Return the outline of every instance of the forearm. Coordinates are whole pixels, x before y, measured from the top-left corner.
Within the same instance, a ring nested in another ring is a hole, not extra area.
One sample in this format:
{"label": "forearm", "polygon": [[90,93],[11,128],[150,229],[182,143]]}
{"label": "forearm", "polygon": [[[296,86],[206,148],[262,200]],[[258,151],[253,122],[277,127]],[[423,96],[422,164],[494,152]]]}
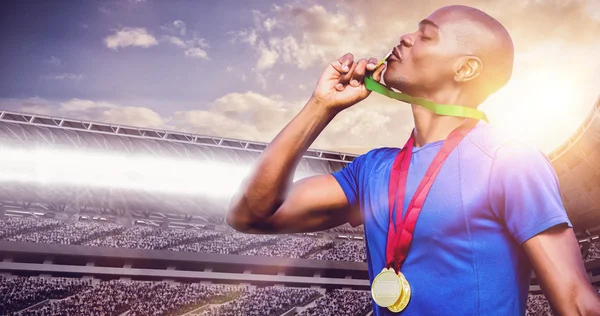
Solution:
{"label": "forearm", "polygon": [[560,225],[547,230],[530,239],[523,244],[529,257],[543,291],[558,315],[600,315],[600,298],[590,282],[579,251],[578,243],[573,230],[565,225]]}
{"label": "forearm", "polygon": [[226,220],[232,227],[244,229],[254,222],[266,221],[276,211],[283,201],[292,181],[298,164],[302,156],[331,120],[335,117],[336,113],[330,110],[326,106],[311,99],[303,108],[286,126],[265,149],[258,158],[251,173],[245,180],[231,202]]}
{"label": "forearm", "polygon": [[561,287],[563,291],[563,295],[558,295],[559,297],[554,299],[555,311],[558,315],[563,315],[567,316],[571,315],[578,316],[600,316],[600,297],[587,280],[580,282],[575,282],[569,283],[567,280]]}
{"label": "forearm", "polygon": [[579,315],[590,316],[600,316],[600,297],[596,291],[592,288],[584,292],[586,293],[581,293],[576,300],[577,302],[577,310],[579,311]]}

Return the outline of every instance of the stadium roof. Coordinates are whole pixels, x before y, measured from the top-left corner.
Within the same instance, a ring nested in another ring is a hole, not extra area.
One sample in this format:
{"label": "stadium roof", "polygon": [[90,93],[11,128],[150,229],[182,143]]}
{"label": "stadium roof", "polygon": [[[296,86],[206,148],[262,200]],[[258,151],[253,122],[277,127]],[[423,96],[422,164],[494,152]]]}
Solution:
{"label": "stadium roof", "polygon": [[[242,165],[250,165],[268,144],[264,143],[162,130],[150,129],[41,115],[6,111],[0,111],[0,144],[10,147],[21,148],[35,148],[44,147],[114,152],[175,158],[192,158],[199,161],[226,162]],[[109,212],[119,216],[128,211],[143,213],[165,213],[192,214],[213,222],[217,214],[222,215],[223,201],[215,201],[207,197],[175,196],[162,195],[155,192],[128,191],[120,189],[103,189],[83,187],[39,185],[28,183],[15,183],[8,186],[3,186],[0,192],[0,201],[36,203],[48,203],[52,209],[60,211],[68,207],[75,209],[94,208],[104,213]],[[330,173],[338,170],[354,159],[356,155],[311,149],[306,152],[297,169],[301,172],[312,173]]]}
{"label": "stadium roof", "polygon": [[[113,151],[171,157],[193,158],[202,161],[225,161],[242,165],[251,164],[265,147],[266,143],[162,130],[141,128],[128,126],[0,110],[0,143],[20,147],[49,146],[59,148],[74,148]],[[600,229],[600,185],[600,97],[589,116],[575,134],[549,155],[560,181],[562,196],[569,215],[578,231],[588,230],[595,235]],[[86,188],[48,187],[41,188],[26,184],[14,185],[9,191],[5,185],[0,192],[0,201],[48,202],[54,205],[86,207],[126,211],[138,211],[146,213],[167,213],[192,214],[208,218],[223,206],[203,197],[178,197],[174,199],[155,194],[117,190],[102,190]],[[354,159],[357,155],[311,149],[304,155],[299,167],[300,171],[312,173],[327,173],[337,171]]]}
{"label": "stadium roof", "polygon": [[588,234],[598,234],[600,230],[600,96],[592,110],[584,122],[579,128],[568,140],[549,155],[559,179],[564,204],[574,225],[579,231],[588,230]]}

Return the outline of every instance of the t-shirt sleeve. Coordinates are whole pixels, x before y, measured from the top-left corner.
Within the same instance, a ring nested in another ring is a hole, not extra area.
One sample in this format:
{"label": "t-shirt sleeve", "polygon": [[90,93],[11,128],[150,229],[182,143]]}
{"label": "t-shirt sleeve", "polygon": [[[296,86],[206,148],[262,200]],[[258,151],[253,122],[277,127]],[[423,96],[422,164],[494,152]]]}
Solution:
{"label": "t-shirt sleeve", "polygon": [[[367,158],[371,153],[370,152],[357,157],[350,163],[340,170],[332,174],[339,184],[347,197],[349,203],[354,209],[359,210],[360,206],[361,182],[365,172],[366,166],[365,166]],[[354,216],[353,216],[349,223],[354,227],[360,225],[362,221],[361,213],[360,211]]]}
{"label": "t-shirt sleeve", "polygon": [[538,234],[556,225],[565,224],[572,227],[561,200],[558,179],[554,170],[546,156],[535,148],[523,145],[507,143],[497,151],[492,167],[490,178],[490,199],[493,211],[504,223],[517,242],[521,244]]}

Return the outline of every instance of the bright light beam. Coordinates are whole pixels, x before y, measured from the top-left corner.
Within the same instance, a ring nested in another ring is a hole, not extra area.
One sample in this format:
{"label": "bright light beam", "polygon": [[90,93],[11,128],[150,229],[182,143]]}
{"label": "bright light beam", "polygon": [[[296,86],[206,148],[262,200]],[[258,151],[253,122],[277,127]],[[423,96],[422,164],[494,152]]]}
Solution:
{"label": "bright light beam", "polygon": [[[216,198],[226,198],[230,197],[249,173],[251,167],[217,162],[200,161],[188,159],[172,159],[156,157],[110,153],[103,153],[90,151],[42,148],[34,149],[20,149],[8,147],[0,147],[0,182],[18,182],[35,183],[45,185],[67,185],[152,191],[176,194],[199,194]],[[295,181],[306,176],[298,174]]]}

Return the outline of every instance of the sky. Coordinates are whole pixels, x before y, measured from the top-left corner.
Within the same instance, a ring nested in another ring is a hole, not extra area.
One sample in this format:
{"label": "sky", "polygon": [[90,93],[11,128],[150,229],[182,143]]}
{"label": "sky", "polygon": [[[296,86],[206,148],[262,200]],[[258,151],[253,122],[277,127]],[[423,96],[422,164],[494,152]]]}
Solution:
{"label": "sky", "polygon": [[[509,31],[515,44],[516,53],[513,77],[507,86],[487,100],[481,107],[501,132],[520,138],[548,153],[565,141],[583,122],[600,94],[600,0],[473,0],[455,1],[430,0],[240,1],[127,0],[109,1],[48,1],[14,0],[2,2],[0,25],[0,108],[25,112],[258,141],[269,142],[309,99],[319,76],[328,63],[351,51],[356,57],[383,57],[402,35],[416,30],[418,22],[438,8],[452,4],[463,4],[479,8],[499,20]],[[338,115],[315,142],[313,148],[360,154],[377,147],[403,145],[414,125],[409,106],[373,93],[369,98]]]}

